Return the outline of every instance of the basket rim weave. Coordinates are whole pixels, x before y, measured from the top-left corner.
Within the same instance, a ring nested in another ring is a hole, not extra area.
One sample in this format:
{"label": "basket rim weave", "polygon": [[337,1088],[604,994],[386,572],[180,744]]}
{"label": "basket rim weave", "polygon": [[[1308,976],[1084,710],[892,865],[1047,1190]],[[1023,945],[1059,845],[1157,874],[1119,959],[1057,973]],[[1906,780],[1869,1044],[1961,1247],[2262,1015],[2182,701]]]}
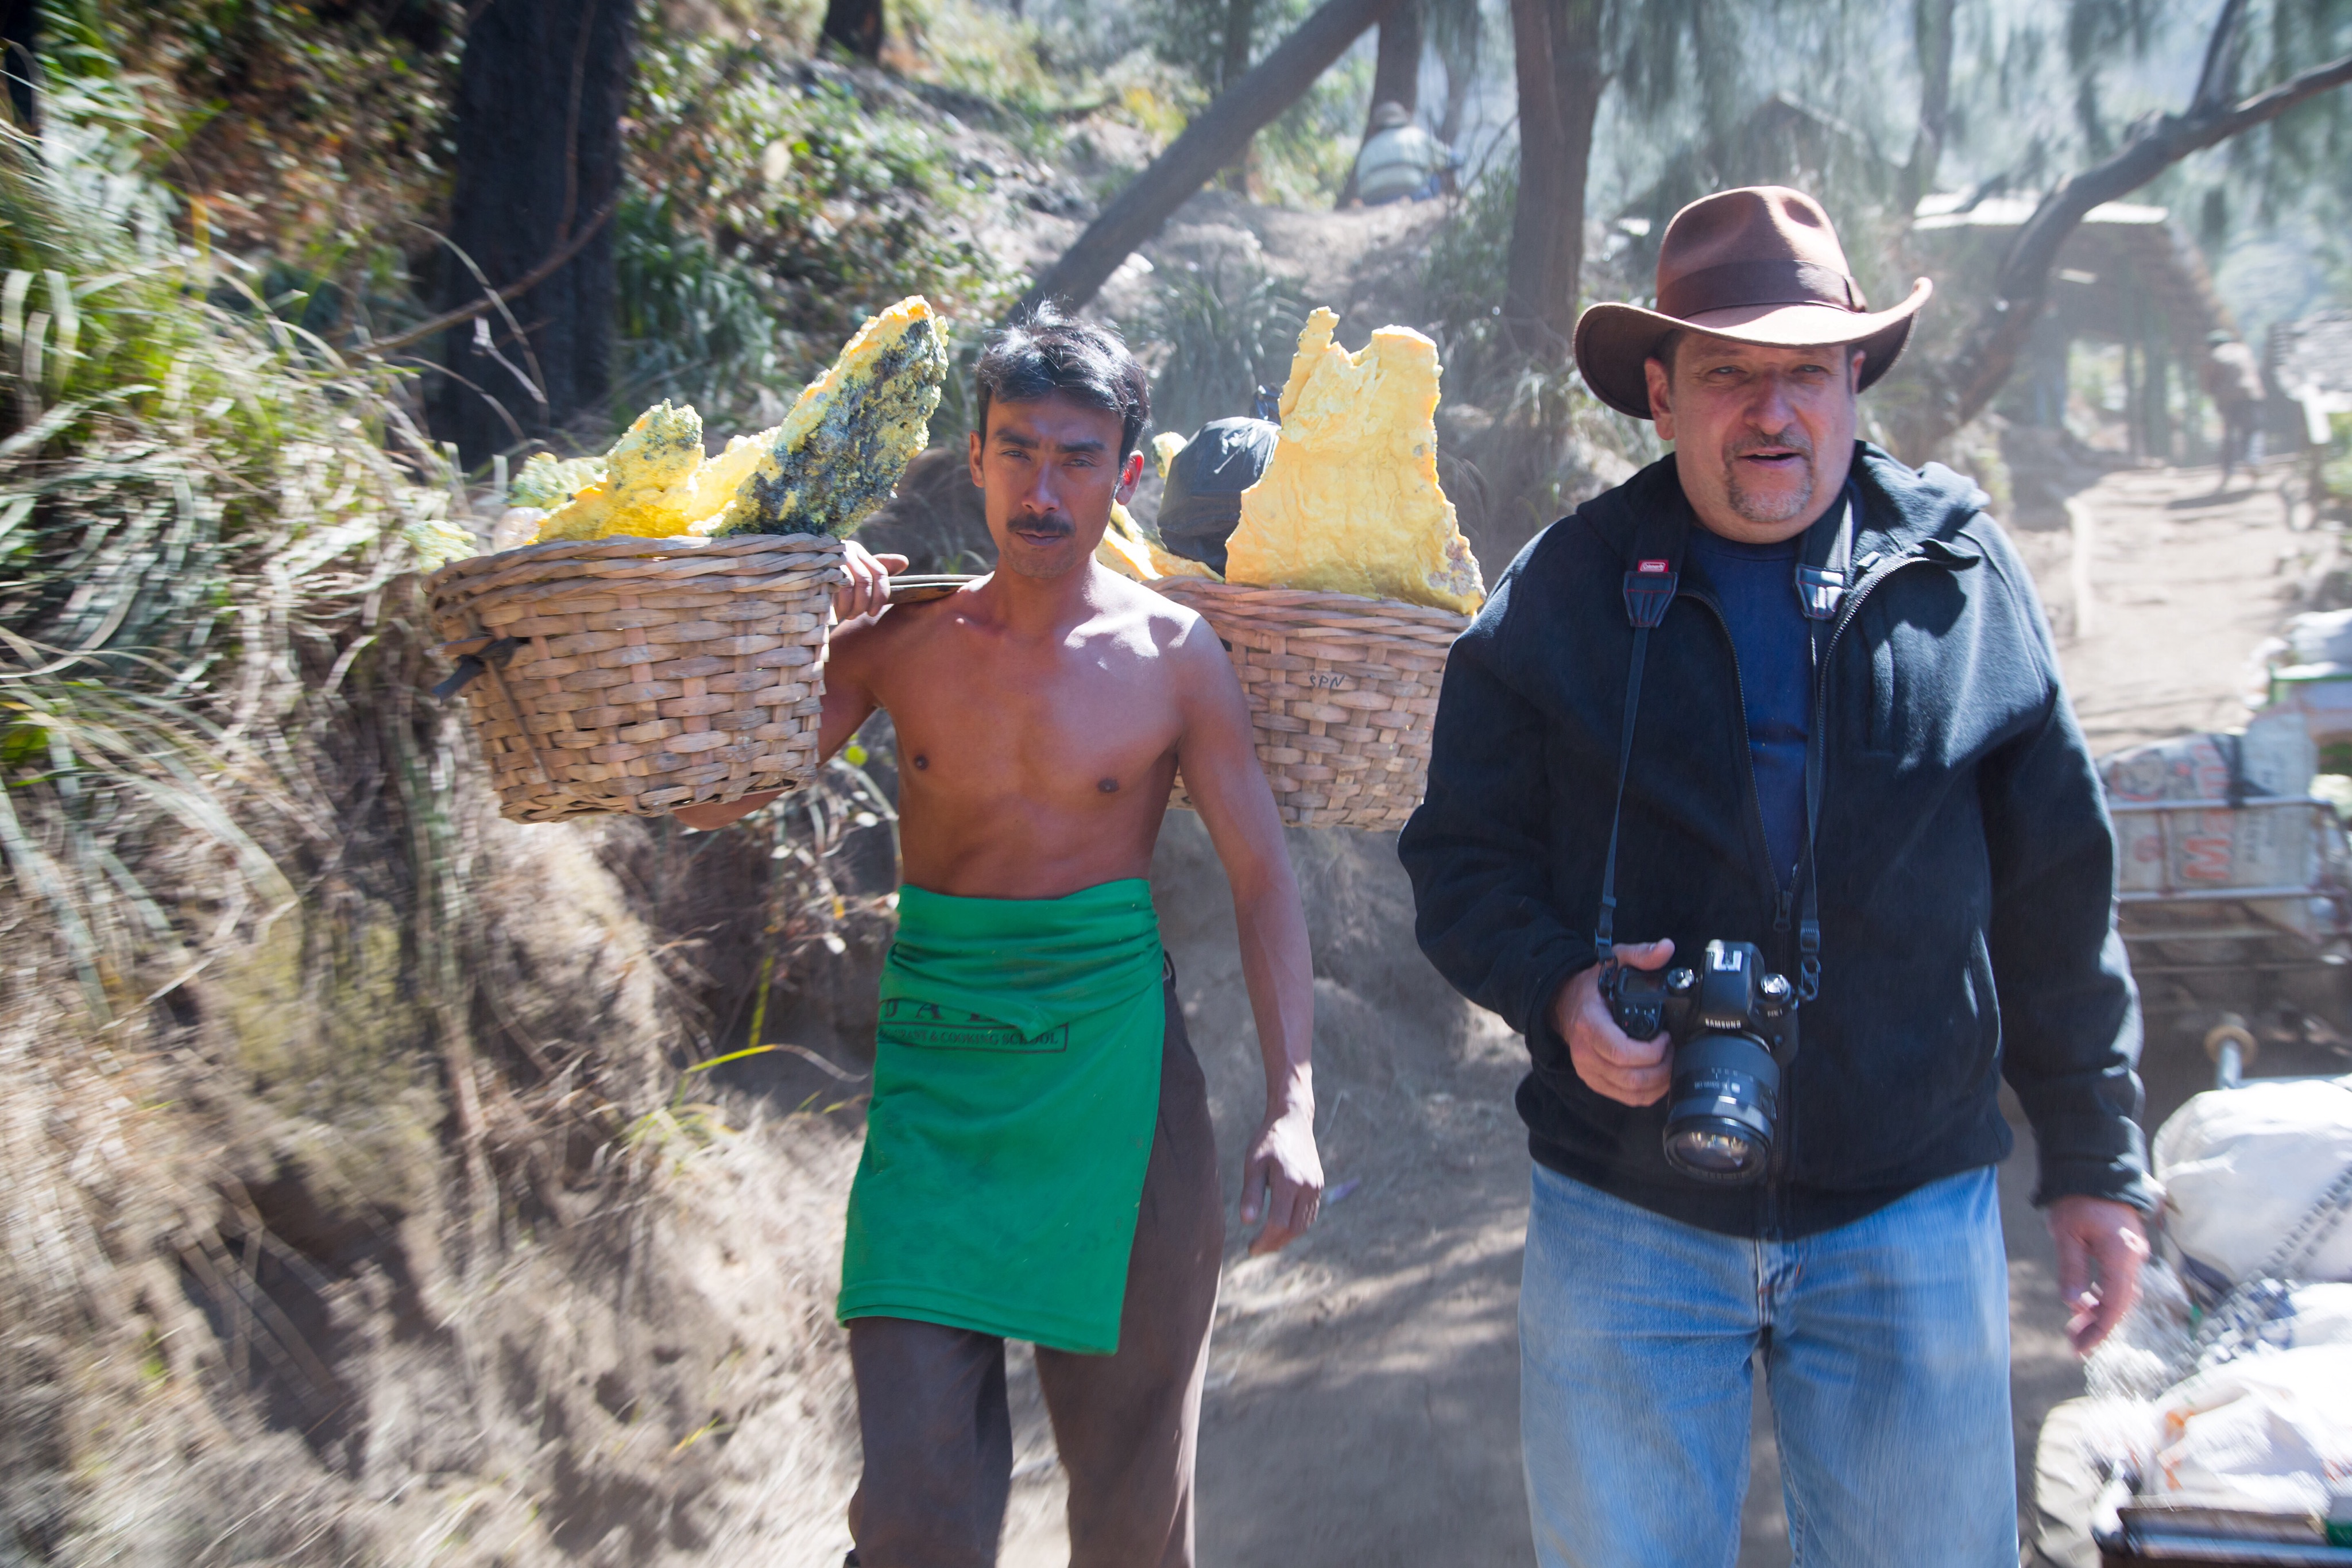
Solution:
{"label": "basket rim weave", "polygon": [[1157,579],[1147,586],[1167,597],[1180,600],[1199,595],[1215,603],[1219,611],[1258,621],[1295,622],[1283,628],[1288,635],[1317,636],[1319,617],[1340,621],[1348,636],[1389,633],[1401,639],[1444,647],[1470,625],[1474,617],[1446,609],[1328,591],[1270,587],[1184,576]]}
{"label": "basket rim weave", "polygon": [[448,563],[429,575],[425,583],[432,595],[472,598],[531,582],[560,579],[623,580],[651,576],[682,580],[702,575],[740,574],[761,568],[761,556],[777,555],[777,569],[800,564],[790,558],[839,549],[842,541],[830,534],[735,535],[713,538],[688,535],[664,537],[618,536],[590,541],[556,540],[478,555]]}

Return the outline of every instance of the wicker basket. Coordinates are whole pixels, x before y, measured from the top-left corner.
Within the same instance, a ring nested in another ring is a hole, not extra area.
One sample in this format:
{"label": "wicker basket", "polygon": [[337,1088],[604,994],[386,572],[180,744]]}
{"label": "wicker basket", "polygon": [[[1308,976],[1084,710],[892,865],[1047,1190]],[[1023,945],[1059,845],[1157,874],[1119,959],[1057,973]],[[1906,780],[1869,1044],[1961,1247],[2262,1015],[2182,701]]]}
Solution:
{"label": "wicker basket", "polygon": [[[1251,706],[1257,751],[1286,824],[1384,831],[1402,827],[1424,792],[1438,688],[1448,650],[1470,621],[1454,612],[1330,592],[1261,588],[1181,578],[1156,581],[1154,590],[1200,612],[1224,641]],[[1171,803],[1190,808],[1180,777]]]}
{"label": "wicker basket", "polygon": [[731,800],[750,792],[799,787],[814,772],[832,589],[845,580],[840,542],[824,536],[742,536],[717,539],[625,538],[536,545],[452,563],[430,578],[433,616],[447,652],[480,673],[466,691],[505,818],[537,823],[596,813],[665,814],[683,805]]}

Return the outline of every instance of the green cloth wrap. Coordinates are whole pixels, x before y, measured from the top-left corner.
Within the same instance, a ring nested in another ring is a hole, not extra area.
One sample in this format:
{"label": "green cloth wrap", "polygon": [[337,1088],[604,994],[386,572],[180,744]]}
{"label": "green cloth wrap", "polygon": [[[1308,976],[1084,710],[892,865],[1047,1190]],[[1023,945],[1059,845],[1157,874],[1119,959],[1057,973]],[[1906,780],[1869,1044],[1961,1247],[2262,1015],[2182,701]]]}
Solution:
{"label": "green cloth wrap", "polygon": [[883,971],[874,1084],[864,1152],[850,1198],[838,1318],[888,1316],[931,1322],[1080,1353],[1115,1353],[1129,1257],[1156,1119],[1165,1027],[1162,951],[1148,882],[1129,878],[1045,901],[967,898],[902,887],[898,936]]}

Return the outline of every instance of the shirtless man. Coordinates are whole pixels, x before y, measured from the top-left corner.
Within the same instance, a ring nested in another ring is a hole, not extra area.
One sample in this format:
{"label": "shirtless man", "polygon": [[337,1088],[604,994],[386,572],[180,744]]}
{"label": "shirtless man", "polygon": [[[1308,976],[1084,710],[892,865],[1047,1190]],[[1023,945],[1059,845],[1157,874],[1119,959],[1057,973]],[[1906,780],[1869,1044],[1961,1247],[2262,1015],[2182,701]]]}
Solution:
{"label": "shirtless man", "polygon": [[[1253,1251],[1275,1250],[1314,1221],[1323,1179],[1312,1134],[1310,961],[1302,909],[1242,692],[1216,635],[1200,618],[1095,562],[1111,507],[1139,483],[1148,398],[1143,373],[1113,333],[1044,311],[1002,335],[977,367],[981,424],[969,455],[999,557],[998,570],[939,602],[887,609],[885,572],[907,563],[856,549],[827,666],[821,749],[829,758],[878,706],[898,727],[903,871],[899,934],[887,969],[866,1147],[851,1202],[842,1303],[858,1391],[866,1469],[850,1517],[860,1568],[957,1568],[994,1563],[1011,1475],[1003,1340],[1030,1339],[1066,1470],[1073,1568],[1186,1568],[1193,1562],[1192,1490],[1197,1415],[1224,1228],[1203,1079],[1188,1043],[1144,879],[1179,768],[1228,874],[1267,1082],[1267,1113],[1244,1159],[1242,1220],[1265,1219]],[[772,797],[678,812],[690,827],[718,827]]]}

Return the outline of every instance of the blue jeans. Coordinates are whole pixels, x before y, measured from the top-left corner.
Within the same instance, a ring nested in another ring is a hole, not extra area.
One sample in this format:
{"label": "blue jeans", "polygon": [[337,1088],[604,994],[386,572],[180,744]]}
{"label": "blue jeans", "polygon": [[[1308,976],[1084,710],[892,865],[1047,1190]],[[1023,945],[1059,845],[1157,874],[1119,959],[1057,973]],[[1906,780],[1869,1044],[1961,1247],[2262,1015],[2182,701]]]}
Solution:
{"label": "blue jeans", "polygon": [[1523,1452],[1538,1559],[1544,1568],[1687,1568],[1736,1563],[1748,1465],[1752,1354],[1763,1348],[1797,1568],[2016,1568],[2018,1551],[2008,1363],[2007,1275],[1994,1174],[1990,1167],[1937,1181],[1853,1223],[1795,1241],[1756,1241],[1718,1235],[1669,1219],[1537,1166],[1520,1306]]}

